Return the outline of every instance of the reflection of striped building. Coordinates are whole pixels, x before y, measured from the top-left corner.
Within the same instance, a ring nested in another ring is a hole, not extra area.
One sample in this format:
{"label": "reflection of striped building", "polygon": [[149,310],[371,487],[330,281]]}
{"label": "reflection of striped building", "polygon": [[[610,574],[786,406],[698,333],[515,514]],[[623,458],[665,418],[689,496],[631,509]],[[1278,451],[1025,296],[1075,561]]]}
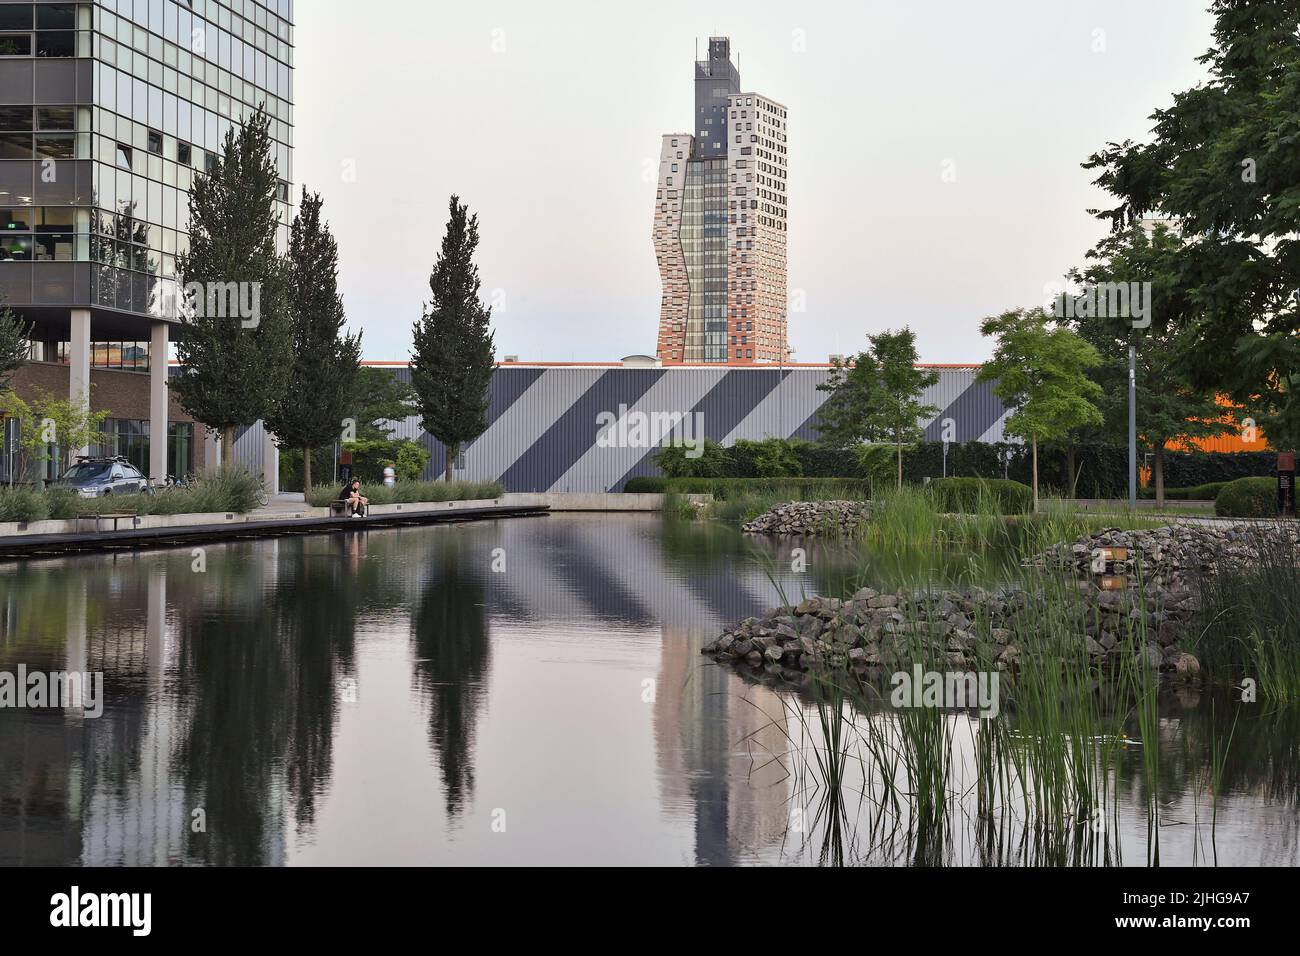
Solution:
{"label": "reflection of striped building", "polygon": [[[776,368],[662,367],[630,363],[559,365],[512,363],[499,366],[492,380],[488,430],[465,449],[455,476],[471,480],[501,480],[508,491],[619,491],[630,478],[658,473],[651,459],[658,446],[673,435],[711,439],[727,446],[736,440],[775,437],[816,438],[817,411],[828,395],[817,388],[829,378],[829,365]],[[934,418],[924,422],[927,440],[943,439],[946,420],[952,441],[1001,441],[1007,411],[986,383],[975,382],[978,366],[937,366],[941,381],[925,393],[924,402],[940,409]],[[428,478],[443,473],[446,451],[411,418],[399,424],[397,435],[421,441],[432,452]],[[406,366],[394,366],[395,375],[409,377]]]}

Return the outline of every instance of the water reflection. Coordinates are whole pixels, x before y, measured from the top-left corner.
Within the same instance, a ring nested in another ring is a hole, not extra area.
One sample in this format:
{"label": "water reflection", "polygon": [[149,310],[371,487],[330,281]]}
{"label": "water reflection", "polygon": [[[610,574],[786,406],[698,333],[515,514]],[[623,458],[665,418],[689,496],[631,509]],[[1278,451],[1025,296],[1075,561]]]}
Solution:
{"label": "water reflection", "polygon": [[[893,556],[860,556],[834,547],[810,548],[807,574],[794,573],[790,544],[769,549],[716,528],[663,525],[654,517],[558,516],[496,523],[234,542],[196,554],[185,550],[0,565],[0,668],[103,671],[108,702],[99,720],[72,710],[0,711],[0,863],[6,864],[627,863],[726,865],[759,862],[1015,862],[952,821],[932,821],[927,832],[874,837],[860,799],[838,818],[801,777],[790,751],[806,732],[808,693],[751,680],[698,654],[724,623],[807,593],[837,593],[911,572]],[[1300,712],[1244,708],[1217,695],[1186,690],[1161,700],[1158,793],[1162,862],[1296,863],[1300,801]],[[1121,863],[1145,863],[1145,786],[1134,762],[1125,783]],[[1207,791],[1206,755],[1232,733],[1216,795]],[[940,573],[957,579],[979,569],[946,560]],[[1217,796],[1214,840],[1202,826]]]}

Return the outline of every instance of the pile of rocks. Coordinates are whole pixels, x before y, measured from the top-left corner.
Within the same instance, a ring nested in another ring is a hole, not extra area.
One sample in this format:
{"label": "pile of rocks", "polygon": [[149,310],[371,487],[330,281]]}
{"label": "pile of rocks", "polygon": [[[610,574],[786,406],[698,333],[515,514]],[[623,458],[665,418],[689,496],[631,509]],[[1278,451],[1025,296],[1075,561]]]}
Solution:
{"label": "pile of rocks", "polygon": [[[1147,530],[1106,529],[1048,549],[1025,563],[1048,567],[1072,567],[1083,572],[1098,570],[1120,574],[1131,573],[1139,567],[1145,575],[1188,575],[1211,571],[1221,562],[1240,564],[1255,562],[1262,551],[1297,547],[1300,543],[1300,525],[1233,523],[1184,523]],[[1106,561],[1106,555],[1097,552],[1106,549],[1125,549],[1125,559],[1118,561]],[[1106,568],[1096,567],[1105,560]]]}
{"label": "pile of rocks", "polygon": [[[1176,646],[1184,625],[1199,608],[1197,594],[1186,590],[1157,591],[1143,596],[1134,591],[1108,591],[1080,581],[1078,601],[1018,588],[881,592],[865,587],[846,601],[822,597],[809,598],[793,608],[773,608],[728,629],[701,651],[718,660],[751,665],[788,680],[800,680],[804,672],[824,668],[905,667],[920,657],[956,669],[974,670],[989,662],[1001,670],[1014,668],[1023,651],[1032,651],[1050,639],[1043,636],[1044,622],[1053,616],[1060,626],[1049,629],[1057,634],[1075,634],[1089,658],[1105,665],[1135,654],[1144,664],[1191,678],[1199,674],[1199,661]],[[1129,634],[1146,634],[1146,645],[1135,653]],[[1068,659],[1069,648],[1052,648]]]}
{"label": "pile of rocks", "polygon": [[828,500],[824,501],[798,501],[781,504],[743,526],[743,532],[772,535],[832,536],[857,534],[863,529],[870,516],[870,503],[866,501]]}

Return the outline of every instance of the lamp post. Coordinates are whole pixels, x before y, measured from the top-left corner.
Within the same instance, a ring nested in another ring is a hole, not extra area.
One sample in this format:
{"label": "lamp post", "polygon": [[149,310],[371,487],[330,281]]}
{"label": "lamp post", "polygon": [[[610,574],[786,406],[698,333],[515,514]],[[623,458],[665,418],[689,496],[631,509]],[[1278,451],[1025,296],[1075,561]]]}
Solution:
{"label": "lamp post", "polygon": [[1128,401],[1129,461],[1129,506],[1131,511],[1135,511],[1137,506],[1137,468],[1136,415],[1136,346],[1130,343],[1129,351]]}

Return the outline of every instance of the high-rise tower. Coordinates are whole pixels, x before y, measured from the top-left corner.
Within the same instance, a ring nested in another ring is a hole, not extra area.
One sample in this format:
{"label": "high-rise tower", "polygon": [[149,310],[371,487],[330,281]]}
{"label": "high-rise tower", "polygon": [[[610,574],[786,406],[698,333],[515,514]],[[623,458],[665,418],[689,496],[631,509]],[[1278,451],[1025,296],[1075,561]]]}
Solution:
{"label": "high-rise tower", "polygon": [[780,361],[787,355],[786,236],[787,114],[784,106],[762,95],[742,92],[739,71],[731,61],[729,40],[723,36],[709,39],[708,59],[695,62],[695,132],[663,136],[653,237],[663,287],[657,357],[665,363],[757,364]]}

